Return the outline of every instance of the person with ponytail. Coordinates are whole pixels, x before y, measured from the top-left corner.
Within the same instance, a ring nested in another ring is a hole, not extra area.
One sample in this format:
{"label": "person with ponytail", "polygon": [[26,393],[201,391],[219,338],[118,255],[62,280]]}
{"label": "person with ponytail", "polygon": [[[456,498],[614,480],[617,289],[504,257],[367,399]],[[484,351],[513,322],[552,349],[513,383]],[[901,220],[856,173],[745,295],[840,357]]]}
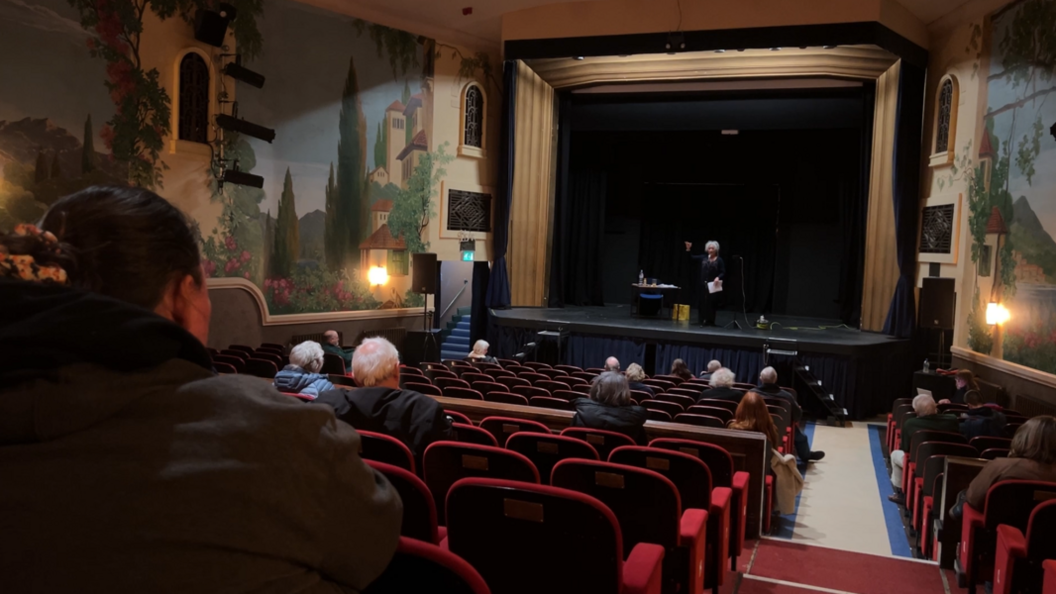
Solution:
{"label": "person with ponytail", "polygon": [[215,374],[207,351],[211,306],[194,229],[178,209],[149,190],[120,187],[91,187],[56,201],[37,226],[23,224],[0,236],[0,512],[0,582],[10,591],[72,592],[90,589],[114,593],[239,591],[310,592],[363,589],[382,572],[396,549],[403,507],[393,487],[359,458],[360,436],[325,407],[305,406],[257,377]]}

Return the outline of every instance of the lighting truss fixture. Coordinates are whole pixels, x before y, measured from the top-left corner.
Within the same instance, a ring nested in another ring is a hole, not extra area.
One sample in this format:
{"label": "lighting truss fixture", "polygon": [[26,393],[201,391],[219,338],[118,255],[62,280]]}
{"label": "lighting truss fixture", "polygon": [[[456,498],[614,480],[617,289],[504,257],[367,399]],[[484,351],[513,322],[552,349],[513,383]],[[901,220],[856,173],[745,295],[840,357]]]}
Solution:
{"label": "lighting truss fixture", "polygon": [[274,129],[268,128],[239,118],[224,114],[220,114],[216,116],[216,124],[224,130],[244,134],[264,141],[270,143],[274,140],[276,133]]}
{"label": "lighting truss fixture", "polygon": [[225,65],[223,72],[225,75],[250,85],[259,89],[263,87],[265,82],[265,76],[241,66],[241,55],[236,55],[235,60]]}
{"label": "lighting truss fixture", "polygon": [[264,183],[264,177],[246,172],[238,171],[236,162],[236,168],[228,169],[224,170],[218,179],[221,185],[226,183],[247,186],[257,188],[262,188]]}

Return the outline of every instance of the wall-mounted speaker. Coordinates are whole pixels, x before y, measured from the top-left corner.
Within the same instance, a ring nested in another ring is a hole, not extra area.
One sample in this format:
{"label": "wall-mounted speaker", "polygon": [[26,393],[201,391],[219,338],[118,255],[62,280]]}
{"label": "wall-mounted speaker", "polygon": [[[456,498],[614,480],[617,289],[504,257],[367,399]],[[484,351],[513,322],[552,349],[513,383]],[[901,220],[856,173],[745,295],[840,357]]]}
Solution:
{"label": "wall-mounted speaker", "polygon": [[412,285],[411,290],[416,293],[423,294],[436,294],[437,284],[437,255],[434,253],[418,253],[413,254],[412,267]]}
{"label": "wall-mounted speaker", "polygon": [[955,281],[951,278],[925,277],[920,292],[920,304],[918,320],[919,326],[923,328],[942,329],[953,329],[955,322],[954,316],[955,308]]}
{"label": "wall-mounted speaker", "polygon": [[229,23],[235,18],[236,10],[231,4],[221,3],[216,11],[203,9],[198,9],[195,14],[195,39],[216,47],[222,47]]}

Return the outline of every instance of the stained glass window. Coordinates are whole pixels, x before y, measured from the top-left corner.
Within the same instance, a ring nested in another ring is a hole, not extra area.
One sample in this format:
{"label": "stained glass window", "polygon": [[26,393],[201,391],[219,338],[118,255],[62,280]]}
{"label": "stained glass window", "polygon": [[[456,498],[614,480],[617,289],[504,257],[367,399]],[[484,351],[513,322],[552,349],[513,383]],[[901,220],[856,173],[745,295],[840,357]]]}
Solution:
{"label": "stained glass window", "polygon": [[953,105],[953,82],[948,78],[943,81],[940,91],[938,111],[938,117],[936,133],[935,152],[937,153],[946,152],[949,148],[951,117]]}
{"label": "stained glass window", "polygon": [[484,97],[480,88],[476,85],[470,85],[467,89],[465,95],[465,102],[464,135],[463,144],[470,147],[483,148],[483,125]]}
{"label": "stained glass window", "polygon": [[209,113],[209,69],[204,59],[196,53],[189,53],[181,59],[179,71],[178,139],[202,143],[208,143]]}

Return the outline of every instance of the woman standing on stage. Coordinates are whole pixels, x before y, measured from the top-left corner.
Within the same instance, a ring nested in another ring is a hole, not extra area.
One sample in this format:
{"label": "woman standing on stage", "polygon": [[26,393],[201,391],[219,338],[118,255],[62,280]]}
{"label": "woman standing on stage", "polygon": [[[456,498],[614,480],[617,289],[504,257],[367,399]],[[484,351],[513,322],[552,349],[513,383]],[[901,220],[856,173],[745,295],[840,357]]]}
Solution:
{"label": "woman standing on stage", "polygon": [[[699,262],[700,268],[697,285],[700,326],[714,326],[716,314],[715,309],[718,293],[710,293],[708,283],[715,282],[720,291],[725,272],[724,262],[719,255],[720,246],[716,240],[706,242],[706,254],[689,257],[695,262]],[[685,243],[687,254],[691,251],[692,243],[687,241]]]}

